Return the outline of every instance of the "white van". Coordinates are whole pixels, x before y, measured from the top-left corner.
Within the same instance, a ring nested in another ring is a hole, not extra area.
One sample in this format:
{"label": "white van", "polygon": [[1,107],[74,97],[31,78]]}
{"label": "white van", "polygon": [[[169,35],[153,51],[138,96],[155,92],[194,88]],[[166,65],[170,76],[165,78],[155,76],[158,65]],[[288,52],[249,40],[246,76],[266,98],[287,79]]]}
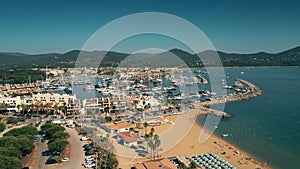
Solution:
{"label": "white van", "polygon": [[81,137],[81,139],[79,140],[83,141],[87,141],[89,139],[86,137]]}

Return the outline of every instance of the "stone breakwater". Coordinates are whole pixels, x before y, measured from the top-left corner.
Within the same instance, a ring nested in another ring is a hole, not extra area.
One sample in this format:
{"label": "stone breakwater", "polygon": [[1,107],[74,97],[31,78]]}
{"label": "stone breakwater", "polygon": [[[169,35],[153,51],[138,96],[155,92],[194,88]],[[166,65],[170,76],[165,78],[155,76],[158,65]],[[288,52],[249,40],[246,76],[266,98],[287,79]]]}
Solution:
{"label": "stone breakwater", "polygon": [[230,117],[230,115],[228,113],[220,111],[207,108],[209,106],[217,104],[223,104],[229,102],[234,102],[242,100],[246,100],[251,98],[256,97],[262,94],[262,92],[258,87],[247,81],[242,79],[237,79],[237,83],[238,81],[243,86],[239,88],[238,92],[236,92],[233,94],[228,95],[220,98],[221,97],[212,100],[210,101],[201,102],[199,108],[200,111],[204,111],[210,114],[212,114],[221,117]]}
{"label": "stone breakwater", "polygon": [[230,115],[228,113],[221,111],[213,109],[208,108],[201,106],[200,105],[199,110],[200,114],[204,115],[207,114],[211,114],[219,117],[226,118],[230,117]]}

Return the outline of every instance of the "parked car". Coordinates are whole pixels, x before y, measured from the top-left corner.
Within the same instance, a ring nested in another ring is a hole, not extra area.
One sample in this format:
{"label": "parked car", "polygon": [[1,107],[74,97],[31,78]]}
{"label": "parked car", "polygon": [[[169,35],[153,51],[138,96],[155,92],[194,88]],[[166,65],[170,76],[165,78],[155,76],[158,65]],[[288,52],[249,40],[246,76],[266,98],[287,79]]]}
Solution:
{"label": "parked car", "polygon": [[39,135],[44,135],[45,134],[45,130],[41,130],[39,131],[38,132]]}
{"label": "parked car", "polygon": [[42,152],[42,156],[48,156],[52,155],[53,152],[51,150],[47,150]]}
{"label": "parked car", "polygon": [[52,156],[59,156],[60,154],[60,152],[56,151],[55,150],[52,154]]}
{"label": "parked car", "polygon": [[91,151],[93,149],[91,147],[87,147],[83,150],[86,151]]}
{"label": "parked car", "polygon": [[91,168],[96,166],[96,164],[85,164],[84,167],[87,168]]}
{"label": "parked car", "polygon": [[80,140],[83,141],[87,141],[89,139],[86,137],[81,137]]}
{"label": "parked car", "polygon": [[95,160],[91,160],[93,159],[89,160],[86,160],[86,163],[89,164],[95,163]]}
{"label": "parked car", "polygon": [[70,160],[68,159],[70,158],[66,157],[61,160],[62,162],[66,162]]}
{"label": "parked car", "polygon": [[90,156],[88,156],[84,159],[87,161],[91,160],[95,160],[95,158]]}
{"label": "parked car", "polygon": [[90,150],[85,152],[85,156],[88,156],[96,154],[97,153],[91,150]]}
{"label": "parked car", "polygon": [[51,157],[49,157],[46,162],[45,164],[52,164],[56,163],[56,160]]}
{"label": "parked car", "polygon": [[85,144],[84,143],[83,148],[89,147],[87,146],[92,146],[89,144]]}
{"label": "parked car", "polygon": [[92,147],[90,146],[86,146],[84,149],[84,151],[88,151],[92,149]]}

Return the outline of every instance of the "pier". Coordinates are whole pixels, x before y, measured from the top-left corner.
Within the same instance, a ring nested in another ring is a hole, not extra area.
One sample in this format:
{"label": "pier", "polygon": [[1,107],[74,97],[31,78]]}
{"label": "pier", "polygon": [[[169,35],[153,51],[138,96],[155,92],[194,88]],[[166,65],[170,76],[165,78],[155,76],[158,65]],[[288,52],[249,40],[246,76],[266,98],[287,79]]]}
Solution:
{"label": "pier", "polygon": [[230,116],[230,114],[226,113],[227,112],[217,110],[204,107],[200,105],[199,109],[198,107],[199,111],[199,114],[203,115],[207,115],[209,114],[219,117],[225,118],[229,118]]}
{"label": "pier", "polygon": [[262,94],[262,92],[258,87],[251,83],[245,80],[241,79],[237,79],[237,81],[243,85],[243,92],[241,92],[230,95],[225,96],[221,99],[217,99],[209,101],[201,102],[198,107],[199,111],[202,112],[199,114],[211,114],[220,117],[227,118],[231,116],[228,113],[221,111],[208,108],[207,107],[212,105],[219,104],[223,104],[229,102],[234,102],[242,100],[245,100],[256,97]]}
{"label": "pier", "polygon": [[202,102],[201,105],[202,106],[204,107],[217,104],[223,104],[229,102],[234,102],[242,100],[246,100],[251,98],[256,97],[262,94],[262,91],[257,87],[253,84],[245,80],[239,79],[236,80],[241,83],[243,86],[243,92],[237,93],[230,95],[224,96],[224,98],[220,99],[216,99],[209,101]]}

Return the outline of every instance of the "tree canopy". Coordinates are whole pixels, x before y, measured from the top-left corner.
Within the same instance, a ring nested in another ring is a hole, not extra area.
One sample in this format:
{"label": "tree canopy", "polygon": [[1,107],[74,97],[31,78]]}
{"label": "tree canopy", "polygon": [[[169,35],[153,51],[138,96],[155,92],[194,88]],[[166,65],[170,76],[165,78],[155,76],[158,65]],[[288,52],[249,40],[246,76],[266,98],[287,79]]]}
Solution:
{"label": "tree canopy", "polygon": [[20,128],[16,128],[11,130],[4,134],[4,136],[13,136],[28,135],[33,136],[38,134],[37,129],[33,126],[27,125],[29,126],[27,126]]}
{"label": "tree canopy", "polygon": [[25,135],[23,135],[16,137],[12,136],[8,136],[2,137],[0,139],[0,147],[14,147],[18,148],[20,152],[24,155],[31,153],[33,148],[34,148],[33,142],[34,141]]}
{"label": "tree canopy", "polygon": [[64,127],[56,125],[52,125],[51,127],[46,130],[46,135],[51,136],[49,137],[53,137],[53,135],[57,132],[63,131],[66,129]]}
{"label": "tree canopy", "polygon": [[4,131],[6,127],[5,126],[1,121],[0,123],[0,132]]}
{"label": "tree canopy", "polygon": [[62,152],[68,143],[69,142],[63,139],[55,139],[54,141],[48,144],[49,151],[50,150],[55,151]]}
{"label": "tree canopy", "polygon": [[0,154],[3,156],[17,157],[17,158],[21,159],[22,155],[22,154],[18,148],[14,147],[0,147]]}
{"label": "tree canopy", "polygon": [[22,164],[20,160],[17,158],[15,157],[3,156],[1,153],[0,158],[0,168],[3,169],[18,169],[22,168]]}
{"label": "tree canopy", "polygon": [[65,139],[70,137],[70,135],[69,134],[62,131],[60,131],[56,132],[54,135],[53,133],[53,138],[55,139],[59,138],[57,139]]}

